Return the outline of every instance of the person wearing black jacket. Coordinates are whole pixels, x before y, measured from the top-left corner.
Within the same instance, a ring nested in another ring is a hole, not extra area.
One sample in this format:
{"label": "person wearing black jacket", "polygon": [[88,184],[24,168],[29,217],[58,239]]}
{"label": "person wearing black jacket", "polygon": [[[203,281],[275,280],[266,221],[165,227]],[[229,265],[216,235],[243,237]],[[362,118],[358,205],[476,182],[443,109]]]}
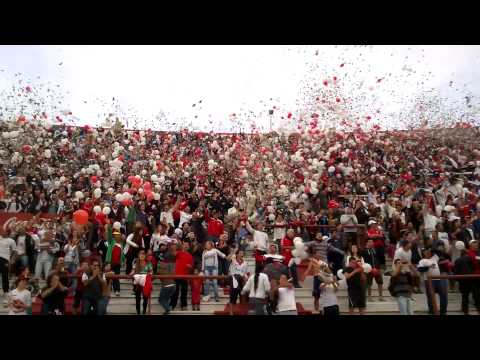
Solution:
{"label": "person wearing black jacket", "polygon": [[35,255],[35,244],[33,239],[30,235],[26,233],[26,229],[23,226],[19,228],[18,234],[14,238],[17,245],[17,252],[19,256],[19,261],[23,267],[29,267],[30,271],[34,271],[35,263],[34,259]]}
{"label": "person wearing black jacket", "polygon": [[[455,261],[454,268],[454,275],[469,275],[474,273],[474,266],[471,258],[465,250],[465,244],[461,241],[457,241],[455,245],[457,249],[461,250],[461,256]],[[478,294],[472,291],[473,290],[472,283],[472,279],[463,279],[458,281],[459,283],[459,289],[461,293],[462,297],[462,311],[465,315],[469,315],[469,298],[471,291],[473,293],[475,304],[478,311],[480,311],[480,300]]]}
{"label": "person wearing black jacket", "polygon": [[374,242],[372,238],[367,240],[366,248],[360,254],[364,261],[364,262],[369,264],[372,268],[371,272],[367,273],[367,280],[368,298],[372,301],[371,295],[372,289],[373,280],[374,278],[378,286],[379,296],[379,301],[385,301],[383,298],[383,276],[381,270],[382,263],[381,254],[379,254],[377,249],[374,248]]}

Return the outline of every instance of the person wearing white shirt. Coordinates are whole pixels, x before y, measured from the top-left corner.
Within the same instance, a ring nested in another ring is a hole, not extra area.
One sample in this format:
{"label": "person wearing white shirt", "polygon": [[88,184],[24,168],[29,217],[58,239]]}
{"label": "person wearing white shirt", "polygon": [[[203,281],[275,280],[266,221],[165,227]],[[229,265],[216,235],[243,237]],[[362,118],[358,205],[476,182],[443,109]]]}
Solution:
{"label": "person wearing white shirt", "polygon": [[[205,249],[202,254],[202,263],[201,268],[203,273],[204,272],[206,276],[217,276],[218,272],[219,262],[218,257],[226,258],[226,255],[217,249],[213,247],[213,242],[208,240],[205,244]],[[210,294],[210,283],[212,283],[214,291],[214,298],[217,303],[219,301],[218,286],[216,278],[213,280],[206,280],[204,286],[205,300],[203,301],[208,301]]]}
{"label": "person wearing white shirt", "polygon": [[8,296],[8,302],[10,310],[8,315],[26,315],[28,314],[27,310],[32,306],[32,299],[31,294],[29,290],[27,290],[28,282],[27,278],[22,277],[16,280],[17,285],[15,289],[10,292]]}
{"label": "person wearing white shirt", "polygon": [[263,224],[259,223],[257,226],[257,230],[253,229],[248,221],[246,223],[246,227],[247,231],[251,233],[253,236],[253,244],[254,248],[256,251],[256,258],[260,258],[267,253],[267,251],[269,244],[268,234],[263,231]]}
{"label": "person wearing white shirt", "polygon": [[6,234],[0,234],[0,271],[2,274],[2,289],[6,295],[9,291],[9,272],[10,264],[12,257],[16,251],[16,244],[14,240],[6,236]]}
{"label": "person wearing white shirt", "polygon": [[244,252],[241,250],[237,250],[236,253],[229,256],[230,261],[229,273],[231,281],[230,294],[230,312],[233,316],[233,305],[236,304],[238,298],[245,283],[247,278],[248,266],[244,259]]}
{"label": "person wearing white shirt", "polygon": [[279,284],[278,288],[274,292],[274,299],[276,298],[277,307],[276,308],[277,310],[276,315],[298,315],[297,310],[295,296],[295,289],[292,283],[288,282],[288,279],[286,275],[282,274],[280,277]]}
{"label": "person wearing white shirt", "polygon": [[250,277],[242,290],[242,294],[249,294],[250,314],[254,313],[256,315],[265,315],[265,301],[267,296],[271,289],[270,282],[267,275],[263,271],[263,264],[257,264],[255,274]]}
{"label": "person wearing white shirt", "polygon": [[180,219],[178,227],[181,229],[184,223],[190,222],[192,218],[193,214],[190,213],[190,208],[187,206],[185,210],[187,211],[180,211]]}
{"label": "person wearing white shirt", "polygon": [[[438,262],[439,262],[439,258],[437,255],[433,255],[431,247],[428,247],[422,250],[423,258],[418,265],[418,269],[423,275],[424,280],[425,284],[429,314],[433,315],[433,309],[431,295],[428,289],[428,280],[427,282],[429,276],[437,276],[441,274]],[[446,279],[439,280],[432,280],[432,283],[434,294],[438,294],[440,298],[440,315],[446,315],[447,311],[448,301],[448,284]]]}

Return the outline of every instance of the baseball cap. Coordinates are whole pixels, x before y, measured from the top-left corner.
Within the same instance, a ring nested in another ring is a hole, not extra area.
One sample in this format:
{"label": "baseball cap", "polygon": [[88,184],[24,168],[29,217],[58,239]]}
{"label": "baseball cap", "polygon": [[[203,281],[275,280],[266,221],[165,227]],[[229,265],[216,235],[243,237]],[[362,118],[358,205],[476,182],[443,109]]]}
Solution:
{"label": "baseball cap", "polygon": [[368,224],[369,226],[373,224],[377,224],[378,223],[374,220],[370,220],[369,222],[368,220]]}
{"label": "baseball cap", "polygon": [[475,239],[473,239],[469,241],[469,244],[471,244],[479,241]]}

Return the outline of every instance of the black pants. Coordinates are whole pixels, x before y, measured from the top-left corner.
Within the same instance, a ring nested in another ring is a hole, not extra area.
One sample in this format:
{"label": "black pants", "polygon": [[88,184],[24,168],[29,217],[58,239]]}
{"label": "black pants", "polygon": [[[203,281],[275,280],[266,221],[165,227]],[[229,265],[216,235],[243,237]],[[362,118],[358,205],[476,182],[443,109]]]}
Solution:
{"label": "black pants", "polygon": [[133,267],[133,262],[137,256],[139,251],[139,249],[135,248],[130,248],[126,256],[126,275],[130,275],[131,272]]}
{"label": "black pants", "polygon": [[324,307],[323,310],[323,316],[327,318],[333,318],[339,316],[339,306],[337,305],[331,305],[333,306]]}
{"label": "black pants", "polygon": [[179,294],[180,292],[181,306],[183,308],[187,307],[187,300],[188,284],[187,280],[181,279],[177,279],[175,280],[176,286],[176,288],[174,293],[171,299],[170,305],[172,309],[172,311],[176,307],[178,300]]}
{"label": "black pants", "polygon": [[141,297],[143,296],[143,315],[147,314],[146,313],[147,308],[148,304],[148,298],[143,295],[143,288],[142,286],[137,285],[136,284],[135,289],[136,307],[137,315],[140,315],[140,309]]}
{"label": "black pants", "polygon": [[[120,292],[120,283],[119,279],[113,279],[112,284],[114,292]],[[111,266],[111,270],[115,273],[113,274],[118,275],[120,274],[121,266],[120,264],[114,264]]]}
{"label": "black pants", "polygon": [[2,279],[2,287],[3,291],[5,294],[9,292],[9,265],[10,267],[9,261],[6,260],[2,258],[0,258],[0,271],[2,275],[1,277]]}
{"label": "black pants", "polygon": [[294,262],[289,268],[290,277],[293,279],[294,286],[300,285],[299,284],[298,279],[297,266]]}
{"label": "black pants", "polygon": [[461,293],[462,299],[462,312],[468,315],[469,309],[469,304],[470,294],[473,295],[475,307],[480,310],[480,289],[478,281],[464,280],[459,282],[459,289]]}
{"label": "black pants", "polygon": [[238,284],[237,288],[233,288],[233,277],[229,277],[230,287],[230,304],[236,304],[237,302],[238,297],[239,297],[244,286],[244,280],[243,276],[235,275],[236,281],[237,279]]}

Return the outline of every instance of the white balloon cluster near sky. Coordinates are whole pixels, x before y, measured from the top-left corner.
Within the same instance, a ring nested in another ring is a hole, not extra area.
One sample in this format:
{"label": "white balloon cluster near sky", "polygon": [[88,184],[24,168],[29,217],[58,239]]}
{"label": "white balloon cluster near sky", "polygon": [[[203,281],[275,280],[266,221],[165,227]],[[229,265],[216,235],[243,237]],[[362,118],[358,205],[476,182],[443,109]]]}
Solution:
{"label": "white balloon cluster near sky", "polygon": [[336,79],[336,100],[343,106],[340,117],[352,117],[373,114],[375,121],[386,128],[401,127],[415,115],[418,107],[423,113],[420,117],[444,117],[446,112],[457,119],[476,121],[480,95],[480,46],[332,46],[275,46],[271,45],[239,46],[126,46],[0,46],[0,89],[2,100],[17,112],[23,105],[15,98],[18,87],[31,86],[36,92],[37,104],[58,112],[68,110],[72,112],[78,125],[101,125],[109,113],[120,116],[129,128],[175,129],[185,127],[206,131],[249,131],[252,123],[261,131],[295,126],[286,115],[291,112],[293,120],[307,109],[314,111],[319,94],[326,93],[322,81]]}

